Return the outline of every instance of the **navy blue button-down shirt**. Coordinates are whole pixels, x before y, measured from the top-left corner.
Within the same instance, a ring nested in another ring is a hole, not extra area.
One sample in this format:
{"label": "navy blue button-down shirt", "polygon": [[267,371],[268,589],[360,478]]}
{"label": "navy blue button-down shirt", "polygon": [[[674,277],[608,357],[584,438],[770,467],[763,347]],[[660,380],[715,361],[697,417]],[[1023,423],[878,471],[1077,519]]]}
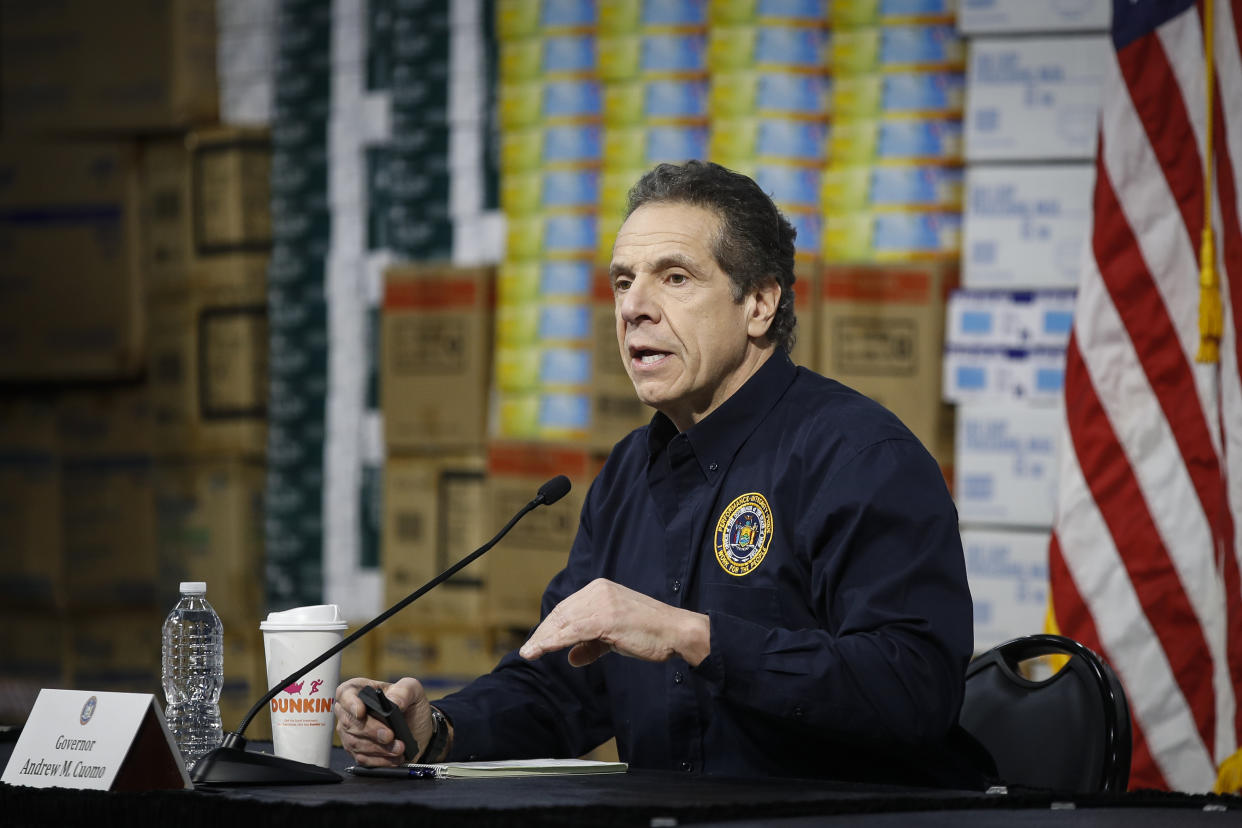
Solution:
{"label": "navy blue button-down shirt", "polygon": [[620,756],[634,766],[731,775],[812,776],[973,787],[982,781],[953,741],[966,664],[972,651],[972,612],[955,510],[937,464],[896,417],[866,397],[792,363],[779,349],[743,387],[701,422],[681,434],[662,413],[618,443],[589,491],[568,565],[550,584],[543,598],[542,613],[595,578],[607,578],[672,605],[709,615],[711,654],[695,668],[678,658],[654,664],[611,653],[585,668],[571,668],[563,651],[530,663],[511,653],[494,671],[436,705],[455,723],[454,759],[581,755],[615,734]]}

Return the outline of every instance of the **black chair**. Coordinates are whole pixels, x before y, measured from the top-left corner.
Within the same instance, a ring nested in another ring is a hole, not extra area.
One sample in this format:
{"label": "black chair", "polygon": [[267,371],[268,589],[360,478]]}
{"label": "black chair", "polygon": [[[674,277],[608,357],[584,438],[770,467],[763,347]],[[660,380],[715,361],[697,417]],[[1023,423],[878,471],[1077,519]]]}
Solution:
{"label": "black chair", "polygon": [[[1015,639],[1000,645],[974,659],[967,668],[965,695],[959,721],[962,727],[988,750],[995,762],[1000,780],[1004,785],[1078,793],[1125,791],[1128,784],[1131,754],[1131,722],[1124,690],[1110,667],[1090,649],[1064,636],[1040,634]],[[1019,663],[1043,655],[1068,655],[1066,665],[1050,677],[1036,682],[1019,674]]]}

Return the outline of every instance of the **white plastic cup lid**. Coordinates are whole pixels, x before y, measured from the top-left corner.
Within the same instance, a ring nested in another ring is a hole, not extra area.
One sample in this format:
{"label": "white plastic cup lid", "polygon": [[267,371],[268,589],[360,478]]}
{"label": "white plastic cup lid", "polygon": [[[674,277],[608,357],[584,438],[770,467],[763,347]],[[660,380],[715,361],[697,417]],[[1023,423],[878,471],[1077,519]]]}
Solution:
{"label": "white plastic cup lid", "polygon": [[328,604],[299,607],[284,611],[269,613],[266,620],[260,622],[260,629],[266,631],[331,630],[345,630],[348,624],[341,615],[338,605]]}
{"label": "white plastic cup lid", "polygon": [[179,589],[182,594],[201,595],[206,594],[206,582],[197,581],[195,582],[180,582]]}

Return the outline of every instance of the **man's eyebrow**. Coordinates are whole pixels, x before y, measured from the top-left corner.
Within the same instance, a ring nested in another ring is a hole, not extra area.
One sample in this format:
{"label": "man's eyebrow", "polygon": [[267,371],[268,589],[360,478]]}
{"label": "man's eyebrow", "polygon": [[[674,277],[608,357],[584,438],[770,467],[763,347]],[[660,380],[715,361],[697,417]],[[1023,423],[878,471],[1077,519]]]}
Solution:
{"label": "man's eyebrow", "polygon": [[[675,267],[697,272],[698,266],[692,257],[674,253],[664,255],[653,263],[652,270],[658,272]],[[623,263],[614,263],[610,265],[609,272],[611,278],[621,275],[633,275],[633,268]]]}
{"label": "man's eyebrow", "polygon": [[688,256],[674,253],[663,256],[654,263],[653,269],[657,271],[661,271],[676,267],[697,272],[698,267],[694,259]]}

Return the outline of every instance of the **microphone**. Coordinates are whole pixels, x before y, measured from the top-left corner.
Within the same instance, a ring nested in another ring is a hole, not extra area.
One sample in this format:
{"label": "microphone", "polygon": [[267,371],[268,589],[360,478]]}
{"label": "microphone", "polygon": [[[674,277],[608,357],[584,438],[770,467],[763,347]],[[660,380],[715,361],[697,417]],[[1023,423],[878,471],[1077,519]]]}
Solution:
{"label": "microphone", "polygon": [[541,486],[533,502],[545,505],[551,505],[558,501],[570,491],[572,485],[568,477],[564,475],[558,475]]}
{"label": "microphone", "polygon": [[520,509],[491,540],[438,575],[316,658],[276,684],[250,709],[237,730],[225,734],[221,746],[202,757],[194,767],[191,778],[196,785],[219,786],[340,783],[343,778],[331,769],[279,757],[272,754],[246,752],[246,741],[242,735],[255,715],[286,687],[327,660],[484,554],[503,538],[521,518],[541,505],[551,505],[565,496],[571,490],[571,481],[564,475],[559,475],[541,486],[535,498]]}

